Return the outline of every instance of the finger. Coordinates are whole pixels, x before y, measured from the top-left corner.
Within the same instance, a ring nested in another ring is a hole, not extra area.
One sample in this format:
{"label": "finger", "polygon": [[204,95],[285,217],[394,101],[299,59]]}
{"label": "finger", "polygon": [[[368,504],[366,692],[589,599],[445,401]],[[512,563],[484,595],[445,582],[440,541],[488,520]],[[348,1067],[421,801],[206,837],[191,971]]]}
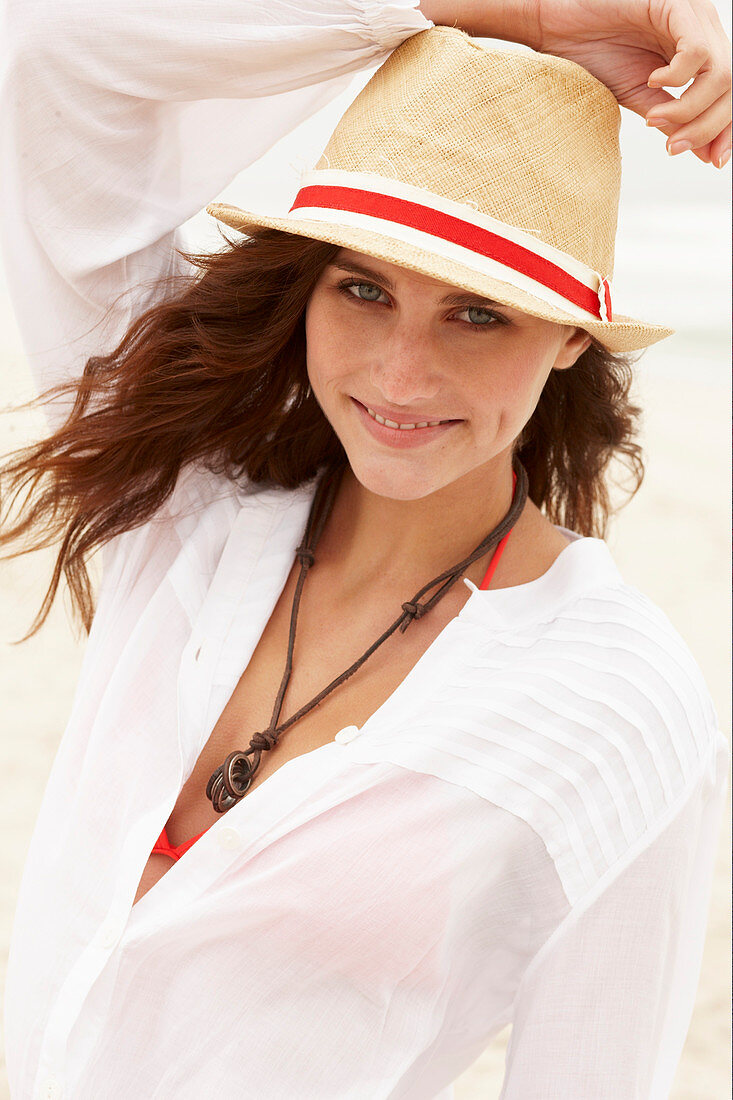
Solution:
{"label": "finger", "polygon": [[719,168],[724,168],[729,159],[731,154],[731,147],[733,143],[733,127],[730,122],[719,135],[711,142],[708,150],[712,161]]}
{"label": "finger", "polygon": [[692,148],[698,148],[713,141],[722,130],[727,126],[731,119],[730,100],[727,92],[692,122],[674,130],[667,145],[682,142],[689,142]]}
{"label": "finger", "polygon": [[716,167],[720,168],[719,158],[717,158],[710,152],[712,143],[708,143],[707,145],[691,151],[693,155],[702,162],[706,164],[715,164]]}
{"label": "finger", "polygon": [[[678,87],[687,84],[710,59],[710,53],[706,34],[701,25],[698,16],[688,5],[672,7],[666,29],[674,46],[674,55],[668,64],[651,72],[647,81],[648,87]],[[665,40],[670,41],[665,33]]]}
{"label": "finger", "polygon": [[668,137],[667,147],[669,152],[671,146],[687,142],[691,148],[697,149],[711,142],[721,133],[731,120],[730,96],[727,92],[691,122],[679,126],[673,121],[660,128]]}
{"label": "finger", "polygon": [[[700,73],[696,76],[692,84],[677,98],[668,95],[665,101],[659,102],[647,112],[647,121],[654,123],[663,120],[674,126],[681,126],[699,119],[714,104],[729,95],[731,86],[730,68],[716,66],[713,70]],[[730,110],[728,116],[726,121],[730,120]]]}
{"label": "finger", "polygon": [[708,62],[710,58],[708,49],[704,43],[699,41],[692,43],[679,43],[677,52],[669,65],[654,70],[650,75],[647,82],[649,87],[678,87],[686,84],[695,77],[702,66]]}
{"label": "finger", "polygon": [[[689,150],[681,150],[669,155],[680,155],[681,152],[691,152],[700,160],[704,163],[711,163],[712,155],[710,152],[710,143],[705,144]],[[673,136],[670,132],[667,143],[667,151],[670,152],[671,140]],[[664,129],[660,127],[660,133],[665,133]]]}
{"label": "finger", "polygon": [[[731,156],[731,150],[733,127],[729,122],[712,140],[696,147],[691,150],[695,157],[705,163],[712,163],[719,169],[724,168]],[[672,139],[668,143],[668,152],[675,157],[683,152],[691,151],[686,149],[677,149],[672,154],[670,146],[674,143]]]}

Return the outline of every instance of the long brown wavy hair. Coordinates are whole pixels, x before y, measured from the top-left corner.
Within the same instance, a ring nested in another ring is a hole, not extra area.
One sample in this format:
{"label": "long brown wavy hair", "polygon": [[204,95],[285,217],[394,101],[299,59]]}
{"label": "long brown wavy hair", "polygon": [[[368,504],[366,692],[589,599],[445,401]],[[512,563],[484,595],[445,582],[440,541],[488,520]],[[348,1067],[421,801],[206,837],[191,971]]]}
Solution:
{"label": "long brown wavy hair", "polygon": [[[26,640],[35,634],[47,617],[64,574],[75,611],[88,634],[95,607],[86,561],[106,541],[147,521],[171,494],[182,466],[194,461],[225,477],[292,488],[313,477],[320,467],[346,464],[346,454],[311,392],[306,371],[305,306],[323,269],[340,247],[267,228],[227,243],[219,253],[180,253],[192,268],[161,283],[157,302],[139,315],[110,354],[89,358],[81,378],[52,388],[19,408],[34,406],[60,394],[73,397],[72,411],[60,427],[41,441],[14,451],[0,469],[0,548],[22,539],[24,544],[5,558],[60,544],[49,587]],[[551,372],[534,413],[514,446],[529,476],[529,496],[551,521],[586,535],[604,537],[611,508],[605,472],[612,457],[619,457],[632,475],[627,500],[637,491],[645,475],[641,448],[635,440],[640,409],[630,402],[632,356],[608,353],[595,339],[570,370]],[[25,491],[19,514],[12,522],[4,515]]]}

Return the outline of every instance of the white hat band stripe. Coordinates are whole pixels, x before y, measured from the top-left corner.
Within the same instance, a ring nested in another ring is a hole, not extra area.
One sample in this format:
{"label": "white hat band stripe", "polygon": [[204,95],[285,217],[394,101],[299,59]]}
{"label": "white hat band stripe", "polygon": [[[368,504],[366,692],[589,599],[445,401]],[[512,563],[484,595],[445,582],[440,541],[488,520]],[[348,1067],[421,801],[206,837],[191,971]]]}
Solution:
{"label": "white hat band stripe", "polygon": [[[481,256],[452,242],[438,239],[428,234],[397,223],[388,223],[383,219],[346,211],[339,211],[337,224],[332,210],[317,208],[300,208],[289,215],[296,221],[323,223],[327,225],[358,229],[415,247],[448,261],[458,263],[480,275],[487,276],[526,292],[539,300],[561,311],[579,322],[597,319],[547,288],[487,257]],[[480,297],[491,297],[485,293],[478,295]],[[373,254],[371,247],[367,254]]]}
{"label": "white hat band stripe", "polygon": [[[325,211],[355,214],[368,218],[372,229],[375,221],[383,223],[382,234],[389,228],[389,235],[395,236],[398,227],[409,228],[432,239],[427,248],[445,256],[445,244],[456,244],[463,254],[460,262],[486,273],[486,259],[494,262],[504,273],[494,270],[490,274],[514,285],[519,285],[516,276],[520,276],[523,288],[546,302],[548,290],[557,305],[565,310],[570,303],[585,318],[611,320],[609,282],[587,269],[597,286],[590,287],[556,263],[539,254],[536,247],[528,247],[466,219],[429,206],[396,196],[349,186],[324,185],[319,183],[302,186],[289,212],[295,216],[326,220]],[[527,233],[525,239],[537,244]],[[316,211],[324,212],[318,218]]]}
{"label": "white hat band stripe", "polygon": [[443,212],[523,246],[537,255],[545,258],[592,289],[596,290],[600,277],[596,271],[572,255],[550,244],[531,231],[495,218],[468,201],[462,202],[450,199],[443,195],[391,177],[373,173],[350,171],[339,169],[312,169],[301,174],[300,188],[323,185],[349,188],[403,199],[429,209]]}

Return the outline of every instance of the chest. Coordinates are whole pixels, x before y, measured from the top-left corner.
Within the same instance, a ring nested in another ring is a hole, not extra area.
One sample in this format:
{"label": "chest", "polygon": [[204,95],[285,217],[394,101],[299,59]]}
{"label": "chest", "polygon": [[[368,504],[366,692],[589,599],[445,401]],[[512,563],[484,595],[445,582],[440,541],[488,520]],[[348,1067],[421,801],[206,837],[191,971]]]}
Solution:
{"label": "chest", "polygon": [[[210,776],[231,751],[247,749],[253,735],[270,727],[274,706],[283,678],[287,654],[293,595],[298,576],[294,567],[248,663],[235,686],[178,797],[166,824],[167,837],[174,847],[205,830],[221,818],[205,793]],[[469,595],[464,585],[459,585],[424,619],[413,621],[406,632],[394,632],[360,668],[282,734],[272,749],[263,751],[247,796],[285,763],[328,743],[347,725],[360,726],[390,697]],[[292,670],[278,721],[286,721],[350,667],[400,614],[399,602],[375,598],[335,612],[320,596],[316,584],[304,594],[298,618]],[[174,864],[167,855],[153,853],[146,863],[135,898],[136,903]]]}

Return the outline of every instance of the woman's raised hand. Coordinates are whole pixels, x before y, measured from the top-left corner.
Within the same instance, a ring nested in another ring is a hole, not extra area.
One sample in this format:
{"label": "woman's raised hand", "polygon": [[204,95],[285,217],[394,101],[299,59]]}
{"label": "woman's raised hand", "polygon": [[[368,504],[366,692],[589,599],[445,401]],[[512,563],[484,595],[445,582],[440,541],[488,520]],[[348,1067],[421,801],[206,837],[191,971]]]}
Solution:
{"label": "woman's raised hand", "polygon": [[[668,137],[667,148],[671,155],[691,149],[702,160],[723,168],[731,149],[731,75],[730,44],[711,0],[540,0],[540,50],[576,61],[608,86],[622,105],[647,118],[648,125],[658,126]],[[664,91],[664,87],[680,87],[693,81],[678,99]]]}
{"label": "woman's raised hand", "polygon": [[[730,45],[712,0],[505,0],[420,0],[420,10],[434,22],[458,26],[475,36],[500,38],[524,43],[539,51],[560,56],[580,64],[610,88],[620,104],[642,116],[668,136],[667,149],[672,155],[691,149],[700,160],[723,168],[731,152],[731,74]],[[663,88],[681,87],[693,81],[677,99]]]}

